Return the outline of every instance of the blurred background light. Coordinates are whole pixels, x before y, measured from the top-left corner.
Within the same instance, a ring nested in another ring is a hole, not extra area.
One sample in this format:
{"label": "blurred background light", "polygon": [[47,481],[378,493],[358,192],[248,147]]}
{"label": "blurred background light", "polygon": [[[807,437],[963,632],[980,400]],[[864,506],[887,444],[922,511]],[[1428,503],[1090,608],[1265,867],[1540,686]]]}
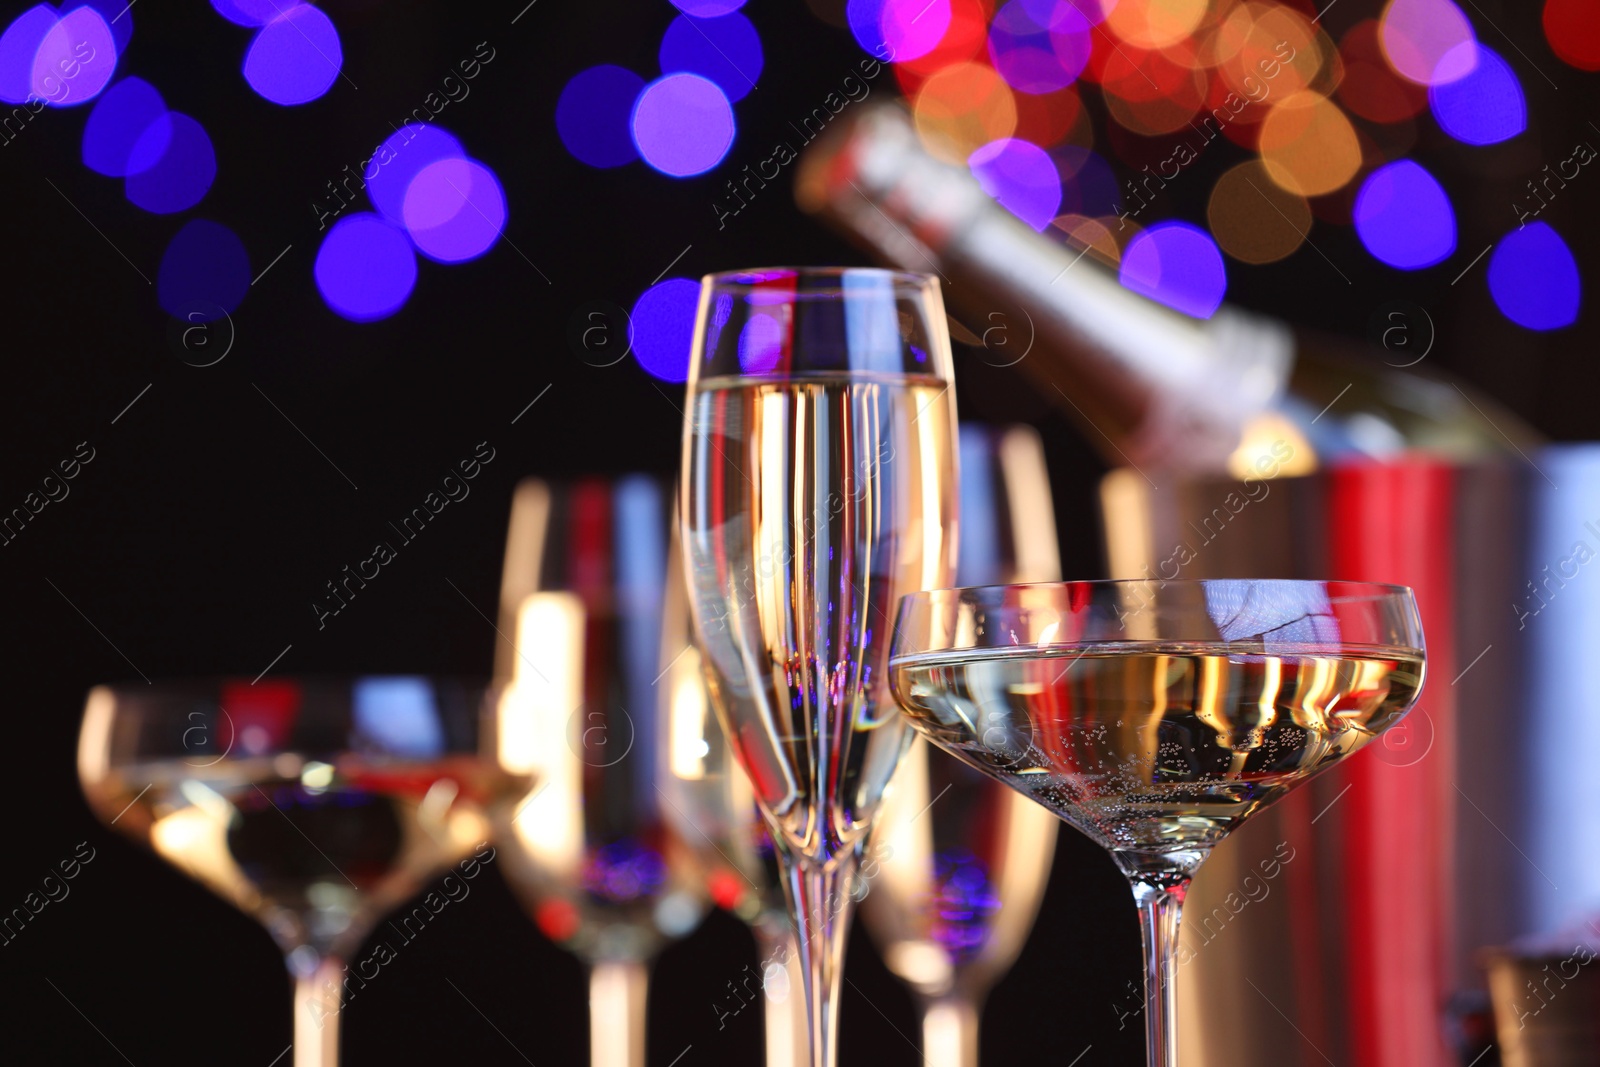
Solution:
{"label": "blurred background light", "polygon": [[251,279],[249,259],[243,243],[233,231],[223,224],[205,219],[194,219],[186,223],[168,243],[160,264],[157,281],[158,300],[162,308],[174,317],[187,322],[211,321],[236,310],[247,294]]}
{"label": "blurred background light", "polygon": [[971,153],[988,143],[1012,136],[1016,129],[1018,114],[1012,91],[998,73],[988,65],[971,61],[952,64],[927,78],[916,95],[913,105],[915,125],[925,145],[930,152],[950,162],[964,163]]}
{"label": "blurred background light", "polygon": [[1344,69],[1344,76],[1337,89],[1340,101],[1358,116],[1379,123],[1399,122],[1418,114],[1428,102],[1425,88],[1399,76],[1386,58],[1379,40],[1379,23],[1374,19],[1364,19],[1348,30],[1340,42],[1339,53]]}
{"label": "blurred background light", "polygon": [[634,142],[643,160],[654,169],[673,177],[691,177],[712,169],[724,159],[732,145],[736,128],[732,107],[726,95],[714,82],[693,73],[667,74],[645,86],[634,107],[630,123]]}
{"label": "blurred background light", "polygon": [[1121,194],[1119,180],[1113,167],[1106,159],[1090,149],[1075,145],[1063,145],[1051,150],[1051,156],[1056,163],[1063,187],[1062,208],[1064,212],[1093,216],[1116,215],[1121,209]]}
{"label": "blurred background light", "polygon": [[557,132],[568,152],[580,161],[596,168],[617,167],[636,160],[639,156],[630,131],[630,118],[634,105],[645,85],[644,79],[636,73],[616,65],[600,65],[580,71],[567,82],[558,99],[556,109]]}
{"label": "blurred background light", "polygon": [[347,319],[358,322],[376,321],[394,314],[403,306],[414,288],[418,269],[412,245],[404,232],[372,212],[358,212],[339,220],[329,231],[318,250],[314,266],[314,279],[325,302],[334,312]]}
{"label": "blurred background light", "polygon": [[256,27],[265,25],[299,0],[210,0],[214,10],[224,18],[241,26]]}
{"label": "blurred background light", "polygon": [[1434,265],[1451,255],[1456,249],[1456,223],[1450,199],[1438,181],[1418,163],[1408,159],[1389,163],[1371,172],[1363,182],[1353,208],[1354,223],[1361,242],[1373,256],[1393,267],[1412,271]]}
{"label": "blurred background light", "polygon": [[[146,131],[165,117],[167,110],[160,92],[140,78],[130,76],[120,80],[103,93],[88,116],[82,140],[82,161],[89,169],[109,177],[125,177],[130,173],[129,162],[135,146]],[[153,165],[166,150],[171,134],[171,122],[163,122],[156,138],[147,147],[145,165]]]}
{"label": "blurred background light", "polygon": [[1207,220],[1214,239],[1226,254],[1239,261],[1257,265],[1279,261],[1294,253],[1305,241],[1313,222],[1312,212],[1305,198],[1280,186],[1271,179],[1264,164],[1258,160],[1247,160],[1225,172],[1212,189],[1207,208]]}
{"label": "blurred background light", "polygon": [[777,305],[753,313],[742,328],[737,345],[741,370],[747,374],[764,374],[772,372],[783,358],[789,330],[786,314],[790,305]]}
{"label": "blurred background light", "polygon": [[[1457,47],[1474,49],[1476,53],[1476,65],[1469,73],[1454,81],[1430,86],[1428,98],[1435,119],[1447,134],[1467,144],[1486,145],[1506,140],[1523,132],[1527,124],[1527,110],[1523,91],[1517,76],[1503,58],[1483,45],[1470,44]],[[1600,20],[1600,4],[1593,13]]]}
{"label": "blurred background light", "polygon": [[1469,20],[1453,0],[1390,0],[1380,17],[1380,42],[1391,64],[1399,74],[1418,84],[1435,85],[1456,80],[1470,73],[1477,57],[1473,48],[1459,46],[1475,44],[1475,36]]}
{"label": "blurred background light", "polygon": [[193,118],[177,112],[169,112],[150,125],[138,139],[128,157],[125,196],[131,202],[150,213],[169,214],[185,210],[197,204],[208,192],[216,176],[216,159],[211,140],[202,126]]}
{"label": "blurred background light", "polygon": [[850,0],[846,7],[846,20],[853,35],[862,48],[875,57],[896,62],[905,62],[927,56],[944,38],[952,22],[952,0]]}
{"label": "blurred background light", "polygon": [[1093,26],[1104,22],[1110,10],[1116,6],[1118,0],[1018,0],[1037,23],[1053,30],[1064,22],[1075,26],[1081,22]]}
{"label": "blurred background light", "polygon": [[755,88],[764,66],[764,54],[758,33],[744,14],[736,13],[704,20],[683,14],[674,19],[663,38],[659,52],[659,63],[663,74],[685,72],[699,75],[717,83],[731,103],[740,100]]}
{"label": "blurred background light", "polygon": [[116,53],[119,57],[124,53],[132,37],[133,25],[132,7],[123,0],[79,0],[80,5],[91,8],[98,12],[107,25],[112,36]]}
{"label": "blurred background light", "polygon": [[248,49],[243,66],[244,78],[259,95],[276,104],[290,106],[307,103],[324,95],[340,74],[343,58],[339,35],[331,20],[319,8],[300,2],[288,7],[259,30]]}
{"label": "blurred background light", "polygon": [[1016,136],[1047,147],[1055,145],[1070,136],[1075,136],[1081,120],[1086,131],[1092,131],[1076,87],[1070,86],[1054,92],[1041,94],[1019,93],[1013,96],[1017,114]]}
{"label": "blurred background light", "polygon": [[994,67],[1010,86],[1024,93],[1047,93],[1059,90],[1073,83],[1082,72],[1092,50],[1089,23],[1080,16],[1061,15],[1053,28],[1039,23],[1020,0],[1010,0],[995,15],[988,34],[988,52]]}
{"label": "blurred background light", "polygon": [[363,176],[367,184],[367,194],[374,208],[389,221],[397,225],[404,225],[404,203],[407,191],[413,179],[428,166],[443,159],[464,158],[465,154],[461,144],[453,135],[433,124],[410,123],[399,128],[381,144]]}
{"label": "blurred background light", "polygon": [[[1122,235],[1131,240],[1139,232],[1137,227],[1122,220],[1104,220],[1068,212],[1053,221],[1051,235],[1063,240],[1072,247],[1081,250],[1105,265],[1114,268],[1120,263],[1121,249],[1118,239]],[[1118,222],[1119,229],[1113,230],[1110,221]]]}
{"label": "blurred background light", "polygon": [[95,8],[81,5],[67,12],[49,31],[41,42],[33,60],[32,92],[56,107],[76,106],[95,98],[109,82],[116,68],[118,56],[111,29],[106,21]]}
{"label": "blurred background light", "polygon": [[1496,306],[1511,321],[1530,330],[1550,330],[1565,327],[1575,322],[1579,311],[1581,287],[1577,264],[1570,250],[1560,236],[1545,223],[1535,221],[1507,234],[1491,253],[1488,270],[1488,284]]}
{"label": "blurred background light", "polygon": [[672,0],[673,5],[685,14],[701,18],[711,18],[729,14],[744,6],[745,0]]}
{"label": "blurred background light", "polygon": [[1221,303],[1226,290],[1226,273],[1221,254],[1212,239],[1200,229],[1184,222],[1163,222],[1140,233],[1131,240],[1123,251],[1119,275],[1123,286],[1196,318],[1209,318]]}
{"label": "blurred background light", "polygon": [[39,4],[20,13],[0,36],[0,101],[12,104],[23,104],[34,91],[33,87],[36,57],[46,37],[56,26],[58,19],[55,9],[48,4]]}
{"label": "blurred background light", "polygon": [[1588,71],[1600,71],[1600,13],[1593,0],[1546,0],[1542,15],[1542,23],[1546,39],[1552,51],[1563,61],[1576,68]]}
{"label": "blurred background light", "polygon": [[506,218],[506,205],[502,188],[494,173],[481,163],[463,158],[446,158],[427,165],[410,183],[403,201],[403,222],[420,252],[441,262],[459,262],[478,257],[491,247],[503,229]]}
{"label": "blurred background light", "polygon": [[669,278],[652,285],[634,302],[629,321],[629,336],[632,352],[642,368],[658,379],[673,383],[686,381],[700,290],[700,284],[686,278]]}
{"label": "blurred background light", "polygon": [[1044,231],[1060,210],[1062,199],[1062,185],[1055,161],[1040,147],[1024,140],[1005,138],[980,147],[969,157],[968,165],[980,186],[1004,207],[1036,231]]}
{"label": "blurred background light", "polygon": [[1208,0],[1119,0],[1106,12],[1107,27],[1121,40],[1141,48],[1163,48],[1187,37],[1198,27],[1208,10]]}
{"label": "blurred background light", "polygon": [[1279,102],[1268,111],[1259,131],[1259,150],[1273,181],[1290,191],[1306,197],[1323,195],[1340,189],[1353,178],[1361,166],[1362,152],[1353,126],[1342,110],[1325,96],[1309,91],[1295,94]]}

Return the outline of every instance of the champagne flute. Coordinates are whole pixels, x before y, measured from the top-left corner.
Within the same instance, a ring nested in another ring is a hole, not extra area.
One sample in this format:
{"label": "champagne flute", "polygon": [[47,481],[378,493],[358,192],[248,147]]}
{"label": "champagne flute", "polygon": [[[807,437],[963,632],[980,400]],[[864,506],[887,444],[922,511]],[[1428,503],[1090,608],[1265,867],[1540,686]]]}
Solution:
{"label": "champagne flute", "polygon": [[683,460],[682,536],[695,630],[717,714],[773,834],[795,930],[806,990],[811,1063],[816,1067],[835,1064],[838,993],[857,872],[879,803],[909,738],[888,697],[884,673],[894,600],[905,591],[941,585],[954,570],[956,459],[951,359],[941,300],[933,277],[865,269],[769,269],[708,276],[703,283],[690,368]]}
{"label": "champagne flute", "polygon": [[496,827],[504,874],[541,932],[582,959],[589,971],[591,1062],[597,1067],[644,1067],[648,967],[666,942],[689,934],[705,914],[705,901],[695,882],[692,857],[662,815],[655,685],[669,526],[663,486],[644,475],[608,482],[592,479],[561,487],[526,479],[515,492],[502,584],[502,642],[496,674],[509,679],[503,699],[529,731],[541,786]]}
{"label": "champagne flute", "polygon": [[86,797],[98,816],[263,923],[281,948],[294,981],[294,1067],[337,1067],[339,1011],[363,981],[344,965],[378,919],[452,864],[493,859],[492,850],[468,859],[490,834],[491,813],[528,793],[527,752],[516,749],[516,730],[492,716],[483,690],[448,681],[409,677],[363,677],[343,681],[233,680],[95,687],[88,695],[77,760]]}
{"label": "champagne flute", "polygon": [[[861,905],[862,920],[878,944],[887,966],[913,989],[922,1012],[922,1055],[928,1067],[977,1067],[979,1015],[988,990],[1013,963],[1034,921],[1048,880],[1059,821],[1025,797],[916,738],[884,802],[872,854],[878,870]],[[1041,441],[1033,429],[963,424],[960,429],[961,464],[959,582],[976,585],[1060,580],[1060,565],[1050,487]]]}
{"label": "champagne flute", "polygon": [[1106,848],[1130,883],[1140,914],[1144,947],[1147,1055],[1150,1067],[1174,1067],[1177,1055],[1173,975],[1183,899],[1193,875],[1215,845],[1251,815],[1353,753],[1402,718],[1417,699],[1424,675],[1424,645],[1415,601],[1409,588],[1364,583],[1273,580],[1075,582],[940,590],[906,597],[897,618],[891,666],[893,692],[920,733],[958,758],[1026,795]]}

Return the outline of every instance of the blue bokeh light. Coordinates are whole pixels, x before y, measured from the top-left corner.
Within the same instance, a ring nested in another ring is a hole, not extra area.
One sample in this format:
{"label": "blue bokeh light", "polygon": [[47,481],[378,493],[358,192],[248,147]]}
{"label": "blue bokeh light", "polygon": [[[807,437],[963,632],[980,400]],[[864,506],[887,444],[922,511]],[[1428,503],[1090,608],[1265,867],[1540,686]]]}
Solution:
{"label": "blue bokeh light", "polygon": [[412,123],[401,127],[379,146],[363,175],[367,185],[367,193],[375,209],[394,224],[404,226],[404,200],[411,182],[423,169],[440,160],[465,157],[462,145],[455,137],[437,126]]}
{"label": "blue bokeh light", "polygon": [[[109,177],[126,177],[130,172],[130,158],[141,137],[168,113],[160,92],[140,78],[129,76],[115,83],[97,101],[86,122],[82,142],[82,161],[89,169]],[[147,147],[145,165],[153,165],[164,154],[170,140],[171,124],[165,121],[155,140]]]}
{"label": "blue bokeh light", "polygon": [[149,126],[136,142],[128,158],[128,174],[125,180],[125,194],[128,200],[144,210],[158,214],[169,214],[185,210],[197,204],[207,193],[216,175],[216,159],[211,140],[202,126],[194,119],[178,112],[169,112]]}
{"label": "blue bokeh light", "polygon": [[1226,271],[1220,251],[1209,235],[1192,225],[1181,222],[1164,222],[1135,235],[1123,252],[1120,269],[1120,282],[1130,290],[1197,318],[1209,318],[1221,303],[1226,290]]}
{"label": "blue bokeh light", "polygon": [[740,100],[754,89],[764,67],[764,56],[759,35],[744,14],[734,13],[716,18],[702,20],[682,14],[674,19],[663,38],[659,54],[660,67],[664,74],[686,72],[700,75],[716,83],[732,103]]}
{"label": "blue bokeh light", "polygon": [[90,7],[80,6],[68,11],[45,36],[34,58],[32,80],[32,93],[53,106],[68,107],[80,105],[98,96],[113,76],[117,63],[117,51],[110,28],[98,11]]}
{"label": "blue bokeh light", "polygon": [[1045,150],[1025,140],[1006,137],[980,147],[968,159],[969,168],[983,190],[1036,231],[1043,231],[1058,214],[1062,200],[1062,185],[1055,162]]}
{"label": "blue bokeh light", "polygon": [[417,264],[411,242],[403,231],[372,212],[359,212],[341,219],[329,231],[318,251],[314,266],[314,278],[324,300],[334,312],[351,321],[368,322],[386,318],[401,309],[413,290],[417,275]]}
{"label": "blue bokeh light", "polygon": [[646,164],[672,177],[687,177],[704,173],[719,164],[732,146],[736,128],[732,108],[725,94],[714,82],[694,74],[667,74],[646,86],[635,105],[630,122],[634,142]]}
{"label": "blue bokeh light", "polygon": [[1054,27],[1039,23],[1020,0],[1012,0],[996,13],[988,34],[988,53],[996,70],[1013,89],[1032,94],[1055,92],[1072,84],[1084,69],[1091,51],[1090,25],[1082,15],[1058,13]]}
{"label": "blue bokeh light", "polygon": [[1062,211],[1093,217],[1113,215],[1120,213],[1120,188],[1116,172],[1107,160],[1090,149],[1066,143],[1051,149],[1050,154],[1057,164],[1063,187]]}
{"label": "blue bokeh light", "polygon": [[597,168],[617,167],[633,161],[639,157],[630,132],[630,118],[634,105],[645,85],[644,79],[631,71],[615,65],[600,65],[581,71],[569,80],[559,96],[556,109],[557,132],[568,151],[581,162]]}
{"label": "blue bokeh light", "polygon": [[1413,160],[1399,160],[1380,167],[1367,176],[1354,202],[1353,219],[1359,238],[1372,256],[1397,269],[1414,270],[1432,266],[1449,257],[1456,249],[1456,223],[1450,199],[1437,180]]}
{"label": "blue bokeh light", "polygon": [[235,311],[247,294],[251,279],[249,259],[243,243],[233,231],[223,224],[204,219],[193,219],[175,234],[167,246],[160,264],[157,281],[158,303],[173,317],[190,322],[209,322]]}
{"label": "blue bokeh light", "polygon": [[132,7],[124,0],[78,0],[77,6],[89,7],[98,12],[109,28],[113,40],[116,53],[120,56],[124,53],[132,37],[133,27]]}
{"label": "blue bokeh light", "polygon": [[846,22],[859,45],[871,55],[897,62],[904,62],[923,57],[937,46],[948,32],[952,17],[950,0],[849,0],[845,10]]}
{"label": "blue bokeh light", "polygon": [[632,352],[642,368],[655,377],[668,382],[683,382],[688,378],[689,361],[701,285],[686,278],[668,278],[650,287],[635,302],[630,314],[629,333]]}
{"label": "blue bokeh light", "polygon": [[284,106],[304,104],[323,96],[340,74],[343,58],[339,35],[331,20],[319,8],[301,2],[265,24],[252,41],[243,64],[244,77],[254,90],[265,99]]}
{"label": "blue bokeh light", "polygon": [[1581,299],[1580,275],[1575,259],[1563,239],[1546,223],[1535,221],[1509,233],[1495,248],[1489,259],[1488,282],[1491,294],[1498,308],[1511,321],[1530,330],[1552,330],[1570,325],[1577,320]]}
{"label": "blue bokeh light", "polygon": [[744,6],[746,0],[671,0],[674,6],[687,15],[700,18],[712,18],[722,16],[733,12]]}
{"label": "blue bokeh light", "polygon": [[737,345],[738,356],[742,372],[748,374],[770,374],[784,358],[789,340],[788,305],[781,304],[757,311],[750,316],[741,330]]}
{"label": "blue bokeh light", "polygon": [[503,191],[495,175],[482,163],[462,158],[448,158],[431,163],[413,179],[404,198],[403,215],[405,226],[418,249],[429,258],[443,262],[460,262],[480,256],[494,244],[503,229],[506,218],[506,204]]}
{"label": "blue bokeh light", "polygon": [[300,0],[210,0],[214,10],[221,16],[238,25],[249,27],[260,27],[271,21]]}
{"label": "blue bokeh light", "polygon": [[48,4],[40,4],[19,14],[0,36],[0,101],[13,104],[23,104],[34,94],[33,84],[35,60],[41,45],[58,22],[58,16],[54,8]]}
{"label": "blue bokeh light", "polygon": [[1527,110],[1523,90],[1515,73],[1503,58],[1482,44],[1473,44],[1477,57],[1476,66],[1463,77],[1431,86],[1428,92],[1430,107],[1441,128],[1452,137],[1467,144],[1482,145],[1497,143],[1520,134],[1527,127]]}

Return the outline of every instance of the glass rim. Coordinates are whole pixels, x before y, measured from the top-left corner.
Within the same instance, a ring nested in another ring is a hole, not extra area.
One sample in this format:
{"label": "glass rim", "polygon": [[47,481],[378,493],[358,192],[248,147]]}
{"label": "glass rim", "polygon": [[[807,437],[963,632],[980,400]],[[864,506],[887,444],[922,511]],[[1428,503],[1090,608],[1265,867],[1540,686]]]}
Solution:
{"label": "glass rim", "polygon": [[[510,681],[499,681],[485,676],[373,672],[364,674],[316,673],[258,678],[258,682],[290,683],[303,689],[326,692],[365,681],[418,681],[433,686],[444,684],[463,691],[491,694],[509,687]],[[138,697],[156,701],[192,697],[197,691],[218,690],[225,685],[242,684],[248,687],[256,685],[241,675],[213,674],[160,678],[149,681],[127,678],[97,683],[91,686],[87,695],[104,689],[117,698]]]}
{"label": "glass rim", "polygon": [[[803,266],[773,265],[707,273],[701,277],[702,288],[725,292],[743,293],[768,290],[762,284],[775,276],[786,275],[816,279],[842,279],[847,273],[887,278],[897,290],[921,292],[937,286],[938,276],[931,274],[872,266]],[[797,298],[821,297],[845,292],[840,284],[829,287],[809,289],[796,294]]]}
{"label": "glass rim", "polygon": [[991,591],[1056,589],[1061,591],[1096,587],[1169,586],[1202,588],[1208,585],[1239,584],[1333,588],[1350,591],[1345,595],[1329,598],[1331,603],[1350,603],[1381,600],[1399,597],[1415,600],[1413,587],[1396,584],[1356,580],[1324,579],[1181,578],[1173,579],[1151,578],[1126,578],[1122,579],[1089,579],[963,586],[911,592],[901,597],[901,605],[914,600],[927,603],[935,598],[960,598]]}

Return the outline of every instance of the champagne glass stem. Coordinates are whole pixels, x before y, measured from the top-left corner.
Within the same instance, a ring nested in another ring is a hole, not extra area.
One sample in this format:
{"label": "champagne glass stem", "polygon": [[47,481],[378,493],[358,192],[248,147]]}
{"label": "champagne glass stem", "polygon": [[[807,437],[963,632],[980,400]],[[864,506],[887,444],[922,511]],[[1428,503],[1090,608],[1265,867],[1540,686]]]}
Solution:
{"label": "champagne glass stem", "polygon": [[[763,983],[763,1014],[765,1041],[765,1067],[804,1067],[808,1058],[807,1021],[803,988],[804,976],[792,934],[786,924],[782,930],[767,930],[758,924],[756,933]],[[772,969],[775,965],[783,970],[782,976]]]}
{"label": "champagne glass stem", "polygon": [[1183,901],[1190,881],[1185,877],[1180,880],[1132,881],[1134,898],[1139,907],[1145,963],[1145,1011],[1147,1062],[1150,1067],[1177,1067],[1176,1008],[1174,968]]}
{"label": "champagne glass stem", "polygon": [[648,987],[648,967],[638,960],[605,960],[593,965],[590,972],[591,1067],[644,1067],[646,1059],[646,1002]]}
{"label": "champagne glass stem", "polygon": [[337,1067],[343,969],[342,961],[334,957],[322,957],[315,965],[296,975],[294,980],[293,1067]]}
{"label": "champagne glass stem", "polygon": [[805,980],[811,1067],[835,1067],[837,1047],[837,1014],[845,944],[855,902],[851,892],[860,857],[857,850],[846,851],[827,864],[818,864],[779,849],[787,896],[796,928],[796,938]]}
{"label": "champagne glass stem", "polygon": [[953,995],[927,1001],[922,1014],[922,1051],[924,1067],[977,1067],[979,1011],[968,997]]}

